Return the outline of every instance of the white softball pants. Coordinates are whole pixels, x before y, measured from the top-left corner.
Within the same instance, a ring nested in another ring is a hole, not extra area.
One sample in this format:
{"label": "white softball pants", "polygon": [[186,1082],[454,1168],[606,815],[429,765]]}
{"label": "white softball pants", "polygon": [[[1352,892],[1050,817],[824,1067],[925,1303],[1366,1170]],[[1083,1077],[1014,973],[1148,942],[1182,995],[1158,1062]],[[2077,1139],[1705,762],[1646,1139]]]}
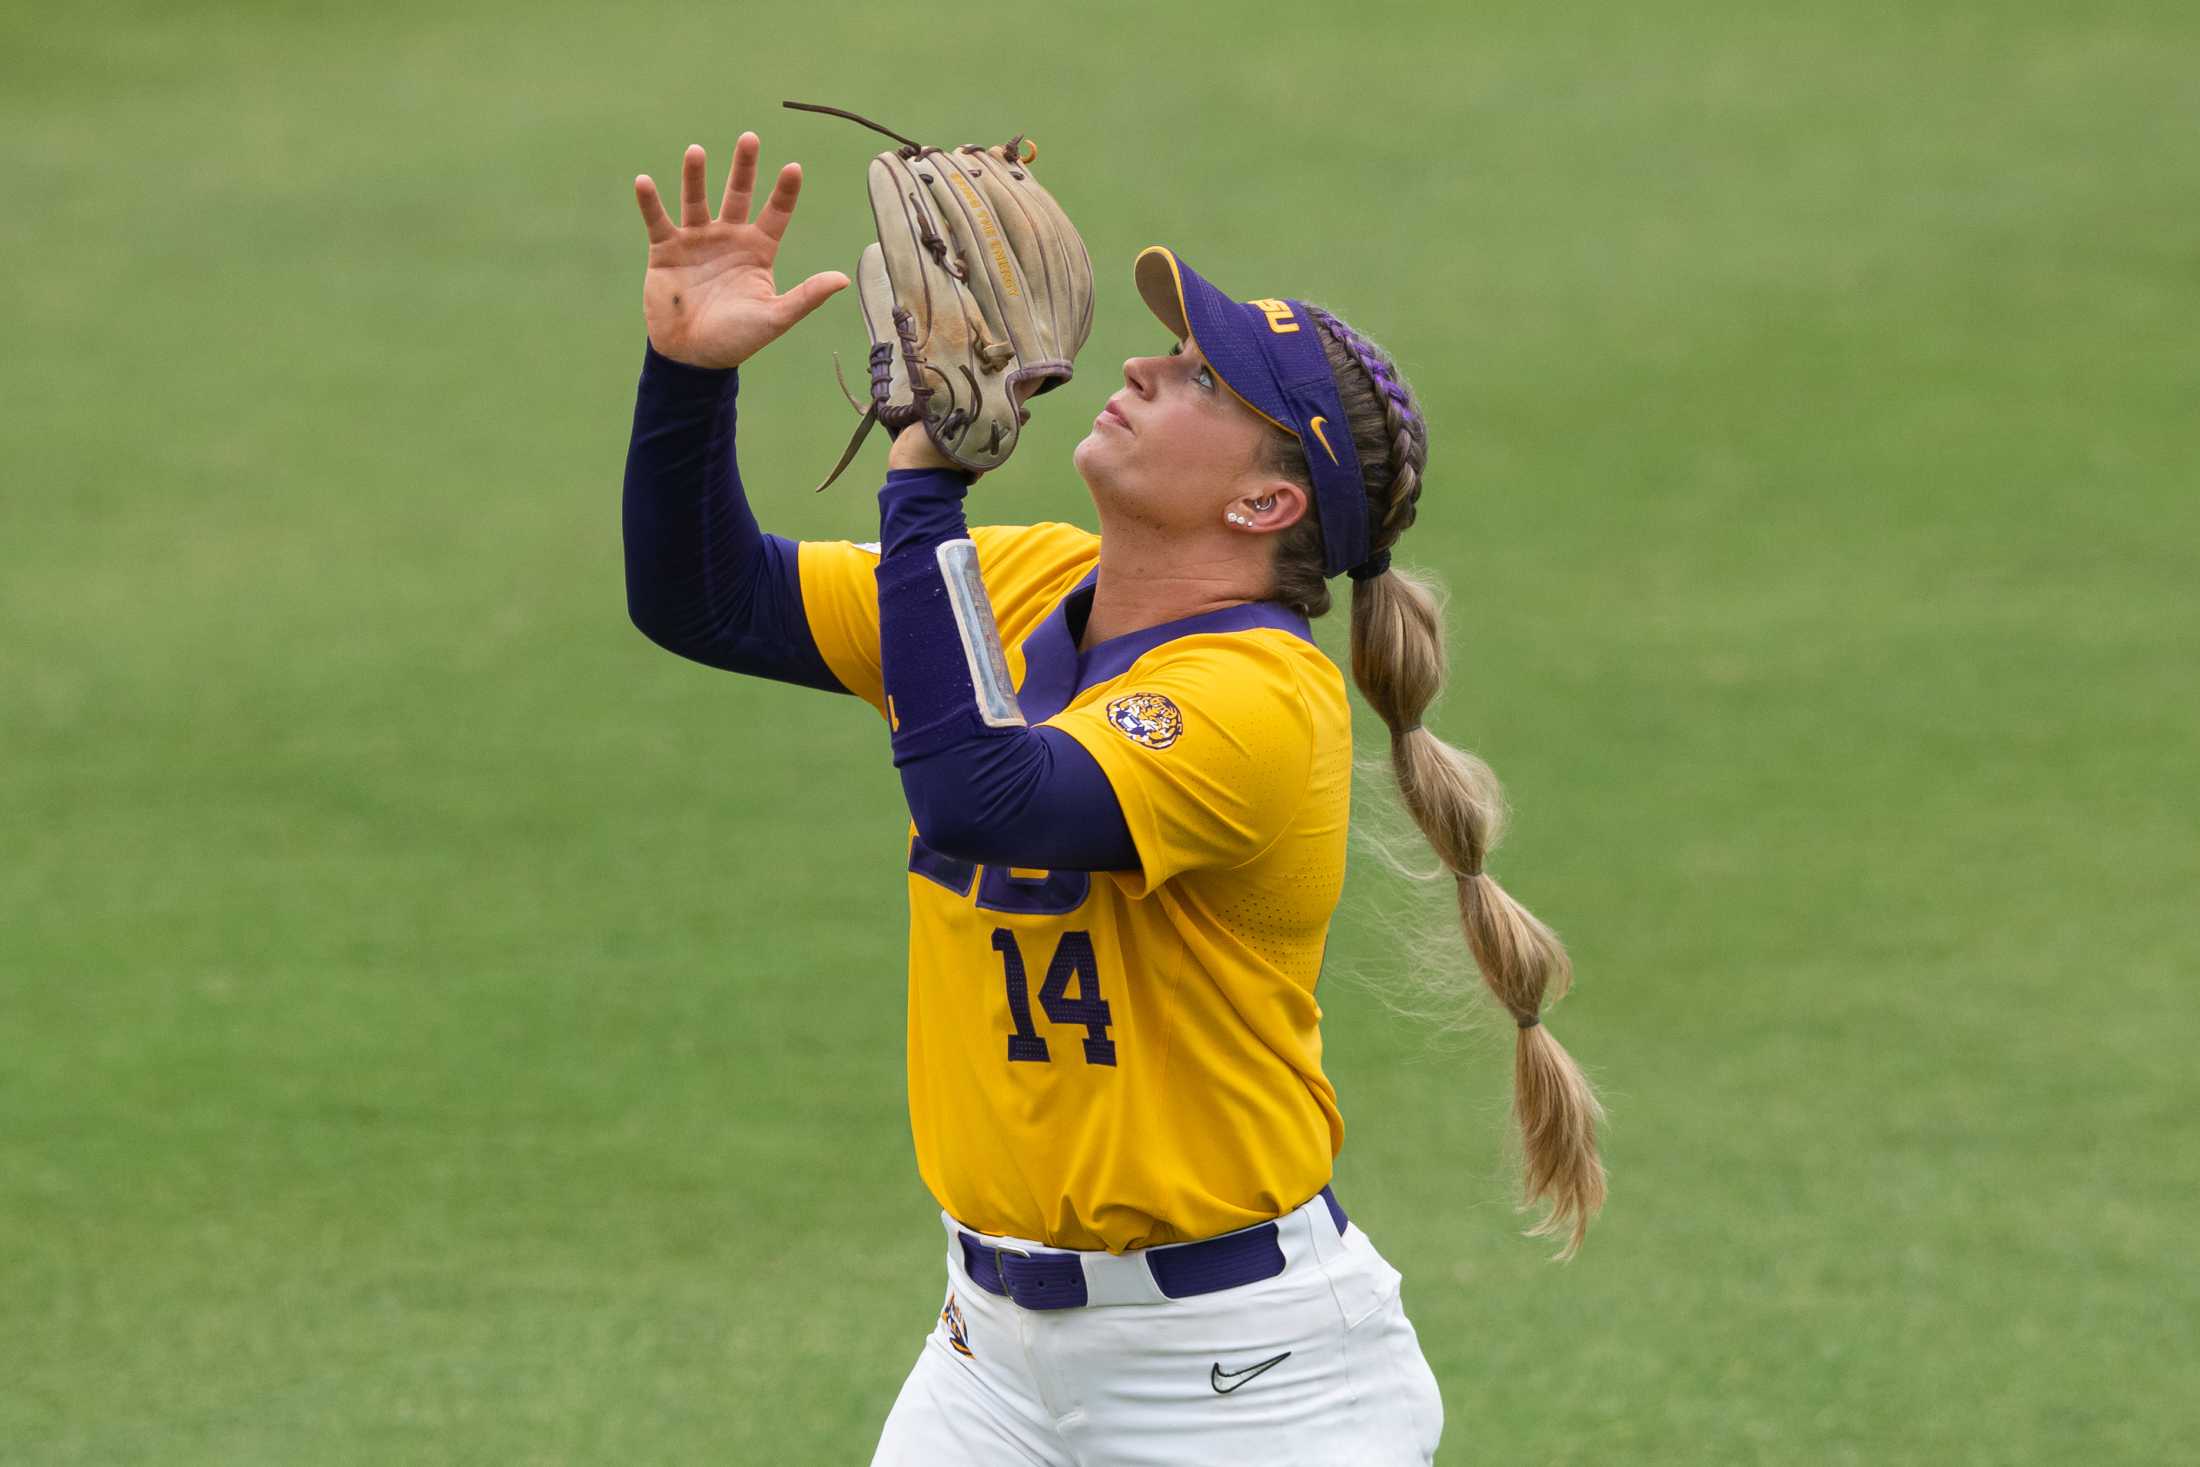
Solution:
{"label": "white softball pants", "polygon": [[[956,1223],[948,1218],[948,1289],[941,1313],[885,1425],[872,1467],[1295,1467],[1401,1467],[1432,1463],[1442,1426],[1441,1396],[1401,1304],[1400,1276],[1355,1225],[1339,1230],[1319,1196],[1278,1221],[1285,1268],[1272,1278],[1207,1294],[1169,1300],[1156,1288],[1126,1287],[1124,1265],[1138,1255],[1084,1255],[1094,1297],[1126,1300],[1068,1309],[1033,1311],[979,1287],[966,1271]],[[1036,1253],[1055,1251],[1021,1239],[985,1240]]]}

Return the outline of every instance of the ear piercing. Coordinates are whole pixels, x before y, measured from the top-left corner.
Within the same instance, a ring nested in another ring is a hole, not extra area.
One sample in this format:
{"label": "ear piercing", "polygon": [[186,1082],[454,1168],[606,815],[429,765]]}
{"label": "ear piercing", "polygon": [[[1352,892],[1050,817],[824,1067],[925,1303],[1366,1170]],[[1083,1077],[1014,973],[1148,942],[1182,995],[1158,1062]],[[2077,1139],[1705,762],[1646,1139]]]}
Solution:
{"label": "ear piercing", "polygon": [[1231,523],[1250,527],[1253,523],[1252,517],[1240,514],[1234,511],[1226,512],[1226,519]]}

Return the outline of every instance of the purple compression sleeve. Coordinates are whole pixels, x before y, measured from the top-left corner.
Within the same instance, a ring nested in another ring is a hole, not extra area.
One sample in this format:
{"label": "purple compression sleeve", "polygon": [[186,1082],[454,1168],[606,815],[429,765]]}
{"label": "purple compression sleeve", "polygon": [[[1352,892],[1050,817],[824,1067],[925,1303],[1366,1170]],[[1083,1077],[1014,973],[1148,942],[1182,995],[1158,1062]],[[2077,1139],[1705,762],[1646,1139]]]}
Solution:
{"label": "purple compression sleeve", "polygon": [[624,482],[624,540],[629,611],[636,628],[670,651],[710,666],[836,692],[846,691],[818,653],[803,610],[795,543],[761,531],[745,499],[734,455],[738,371],[698,368],[669,360],[646,346]]}
{"label": "purple compression sleeve", "polygon": [[1066,870],[1124,870],[1138,867],[1137,853],[1114,790],[1095,760],[1074,738],[1055,728],[989,727],[978,713],[976,690],[935,552],[938,544],[966,536],[962,503],[970,479],[952,470],[894,470],[880,492],[882,553],[878,575],[884,685],[897,719],[892,748],[910,809],[926,846],[960,860]]}

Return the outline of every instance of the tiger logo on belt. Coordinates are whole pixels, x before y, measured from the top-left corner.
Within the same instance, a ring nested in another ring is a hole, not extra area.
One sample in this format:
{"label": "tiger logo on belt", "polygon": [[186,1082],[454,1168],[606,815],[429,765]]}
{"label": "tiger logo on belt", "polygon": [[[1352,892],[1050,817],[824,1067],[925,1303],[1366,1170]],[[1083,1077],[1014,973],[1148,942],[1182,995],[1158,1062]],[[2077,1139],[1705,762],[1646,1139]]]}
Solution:
{"label": "tiger logo on belt", "polygon": [[1173,701],[1164,695],[1149,693],[1132,693],[1107,704],[1106,715],[1111,724],[1132,740],[1148,748],[1159,749],[1168,747],[1178,739],[1184,728],[1183,716]]}

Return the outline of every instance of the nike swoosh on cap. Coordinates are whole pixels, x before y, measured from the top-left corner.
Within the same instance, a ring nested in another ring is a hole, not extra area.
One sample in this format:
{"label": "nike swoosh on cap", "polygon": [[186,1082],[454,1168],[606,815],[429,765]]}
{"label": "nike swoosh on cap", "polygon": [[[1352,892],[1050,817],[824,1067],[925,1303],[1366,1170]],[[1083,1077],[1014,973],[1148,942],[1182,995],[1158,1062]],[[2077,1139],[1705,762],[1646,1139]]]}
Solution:
{"label": "nike swoosh on cap", "polygon": [[1328,443],[1322,429],[1326,420],[1325,416],[1317,415],[1311,419],[1310,427],[1334,464],[1339,462],[1335,453]]}

